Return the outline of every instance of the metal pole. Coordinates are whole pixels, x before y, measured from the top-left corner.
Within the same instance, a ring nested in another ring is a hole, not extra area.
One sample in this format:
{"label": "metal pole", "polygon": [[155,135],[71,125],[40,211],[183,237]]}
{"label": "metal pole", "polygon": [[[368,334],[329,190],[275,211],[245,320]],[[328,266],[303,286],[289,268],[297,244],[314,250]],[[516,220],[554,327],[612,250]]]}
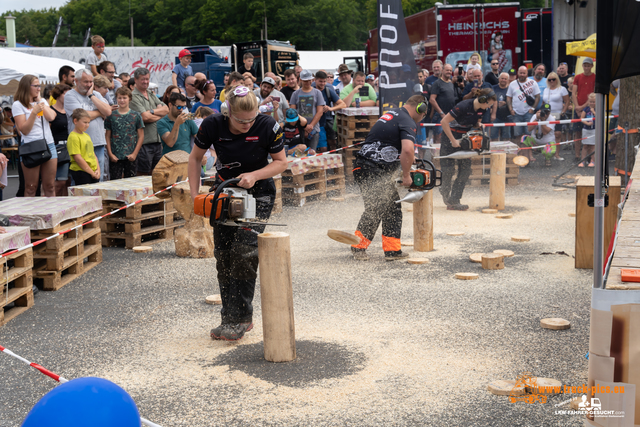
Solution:
{"label": "metal pole", "polygon": [[624,187],[625,189],[627,185],[628,175],[628,158],[629,130],[629,123],[625,121],[625,168],[624,183]]}
{"label": "metal pole", "polygon": [[596,92],[596,111],[602,112],[596,115],[595,151],[594,210],[594,258],[593,262],[594,288],[599,289],[603,289],[603,268],[604,214],[603,179],[603,156],[604,116],[604,95]]}

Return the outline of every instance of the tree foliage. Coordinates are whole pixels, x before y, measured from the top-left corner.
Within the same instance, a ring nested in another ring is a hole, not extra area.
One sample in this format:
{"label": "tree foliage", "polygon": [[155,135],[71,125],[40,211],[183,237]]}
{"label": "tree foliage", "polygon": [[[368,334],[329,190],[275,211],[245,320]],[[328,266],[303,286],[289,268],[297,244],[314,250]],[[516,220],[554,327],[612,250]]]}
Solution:
{"label": "tree foliage", "polygon": [[[6,12],[16,16],[16,33],[18,42],[28,42],[35,46],[51,47],[59,17],[63,17],[64,25],[60,31],[57,46],[81,46],[87,29],[91,27],[91,34],[98,34],[105,38],[107,45],[130,45],[129,15],[134,19],[134,41],[137,45],[158,46],[182,46],[202,44],[217,45],[229,45],[233,43],[260,39],[266,14],[267,20],[267,35],[269,39],[290,40],[299,50],[361,50],[368,37],[368,30],[376,27],[376,0],[182,0],[71,0],[59,9],[26,10]],[[435,0],[402,0],[405,17],[434,6]],[[542,7],[543,0],[524,0],[521,7]],[[483,0],[449,0],[448,3],[483,3]]]}

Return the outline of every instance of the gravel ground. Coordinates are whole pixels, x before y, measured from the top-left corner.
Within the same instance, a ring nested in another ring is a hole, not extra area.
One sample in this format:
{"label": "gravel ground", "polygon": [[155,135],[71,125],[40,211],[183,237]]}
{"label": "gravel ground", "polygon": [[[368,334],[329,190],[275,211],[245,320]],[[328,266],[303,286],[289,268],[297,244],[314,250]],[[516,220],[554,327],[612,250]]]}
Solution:
{"label": "gravel ground", "polygon": [[[435,251],[418,255],[431,259],[427,265],[384,262],[379,233],[371,244],[369,263],[352,261],[348,247],[326,238],[327,228],[354,230],[362,210],[361,197],[286,209],[273,220],[286,223],[291,239],[293,285],[298,360],[275,365],[263,359],[260,295],[256,294],[254,329],[237,343],[211,341],[207,332],[219,323],[219,307],[205,304],[205,296],[218,293],[213,260],[175,258],[172,242],[156,245],[152,253],[138,254],[119,248],[104,248],[103,263],[57,292],[38,293],[35,306],[0,329],[0,345],[69,379],[85,376],[107,377],[125,388],[137,402],[142,416],[164,426],[369,426],[373,425],[496,426],[582,426],[579,416],[557,415],[555,405],[569,398],[565,395],[552,396],[546,404],[509,403],[508,398],[487,393],[486,384],[497,379],[513,379],[522,372],[557,379],[571,386],[587,382],[587,363],[591,270],[575,270],[573,257],[555,254],[559,250],[574,255],[574,219],[567,214],[575,211],[575,191],[553,192],[551,176],[568,169],[567,161],[545,168],[540,157],[538,163],[521,170],[520,185],[507,187],[507,213],[514,213],[513,219],[499,219],[479,211],[488,205],[489,187],[468,188],[462,201],[472,207],[466,212],[446,211],[438,192],[434,196]],[[0,426],[18,426],[32,406],[56,383],[7,355],[0,355]],[[467,259],[471,252],[490,252],[496,249],[512,249],[516,255],[505,260],[505,270],[485,271]],[[538,322],[544,317],[561,317],[571,321],[571,329],[559,332],[541,329]],[[403,241],[412,241],[412,212],[404,215]],[[480,280],[464,281],[454,279],[455,272],[478,272]],[[512,235],[528,235],[532,241],[523,244],[510,241]],[[449,231],[465,231],[463,237],[446,236]]]}

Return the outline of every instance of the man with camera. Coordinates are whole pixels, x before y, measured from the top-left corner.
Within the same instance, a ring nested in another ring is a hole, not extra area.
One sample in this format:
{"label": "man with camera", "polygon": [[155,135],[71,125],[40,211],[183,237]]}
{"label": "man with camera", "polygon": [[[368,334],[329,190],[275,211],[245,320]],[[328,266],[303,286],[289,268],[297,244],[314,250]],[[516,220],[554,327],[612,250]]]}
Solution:
{"label": "man with camera", "polygon": [[[365,82],[365,74],[360,71],[355,73],[353,81],[344,87],[340,92],[340,99],[343,100],[347,107],[372,107],[377,105],[377,96],[373,87]],[[356,100],[359,99],[359,106],[358,106]]]}
{"label": "man with camera", "polygon": [[[551,166],[551,159],[554,155],[556,151],[555,138],[555,124],[532,124],[527,126],[531,135],[524,138],[522,142],[525,145],[529,147],[544,145],[541,149],[541,151],[545,157],[545,166]],[[530,120],[532,122],[541,122],[548,121],[551,113],[551,108],[549,104],[545,103],[541,107]],[[532,162],[532,150],[524,150],[528,153],[526,155]]]}
{"label": "man with camera", "polygon": [[[530,118],[535,112],[535,106],[537,106],[540,98],[540,90],[538,85],[535,80],[528,79],[528,69],[524,66],[520,66],[517,72],[517,79],[510,83],[507,92],[507,104],[510,114],[509,120],[512,122],[528,122]],[[529,135],[526,126],[515,126],[513,132],[513,137],[512,142],[519,144],[522,135]]]}
{"label": "man with camera", "polygon": [[463,98],[463,92],[465,88],[466,84],[466,78],[465,80],[466,75],[462,64],[458,64],[457,68],[453,71],[452,80],[454,88],[456,99],[456,103],[462,102]]}

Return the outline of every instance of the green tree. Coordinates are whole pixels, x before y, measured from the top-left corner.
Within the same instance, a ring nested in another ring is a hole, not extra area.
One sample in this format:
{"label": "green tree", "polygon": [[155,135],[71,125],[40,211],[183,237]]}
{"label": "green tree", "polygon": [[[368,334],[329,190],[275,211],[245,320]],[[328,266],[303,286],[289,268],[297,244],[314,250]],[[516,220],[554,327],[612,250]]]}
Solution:
{"label": "green tree", "polygon": [[[118,35],[114,41],[110,43],[106,43],[106,46],[111,47],[130,47],[131,45],[131,38],[127,36],[119,35]],[[134,46],[146,46],[142,41],[142,40],[134,36]]]}

